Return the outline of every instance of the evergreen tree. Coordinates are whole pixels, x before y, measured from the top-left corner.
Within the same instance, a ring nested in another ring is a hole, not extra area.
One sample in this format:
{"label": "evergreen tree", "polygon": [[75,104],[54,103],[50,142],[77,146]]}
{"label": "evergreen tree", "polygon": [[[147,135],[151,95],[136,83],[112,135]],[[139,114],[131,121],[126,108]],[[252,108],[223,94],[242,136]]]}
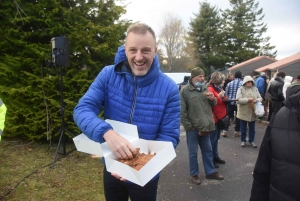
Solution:
{"label": "evergreen tree", "polygon": [[[264,19],[263,9],[258,9],[259,3],[255,3],[255,0],[229,0],[231,9],[227,9],[222,12],[222,17],[223,21],[222,25],[222,29],[225,35],[226,44],[224,42],[224,53],[228,58],[228,63],[234,65],[253,58],[260,55],[260,50],[264,50],[265,55],[272,57],[276,57],[277,51],[271,52],[276,47],[270,45],[269,41],[270,37],[263,37],[263,33],[267,32],[267,25],[261,21]],[[260,47],[263,45],[263,48]]]}
{"label": "evergreen tree", "polygon": [[65,122],[70,131],[77,134],[79,131],[73,121],[73,110],[79,99],[87,89],[90,84],[105,65],[112,64],[116,50],[124,41],[126,28],[130,24],[127,20],[119,21],[120,16],[125,13],[124,7],[116,5],[114,0],[20,0],[0,0],[0,22],[1,26],[0,35],[0,95],[8,109],[3,137],[24,137],[32,140],[50,138],[59,134],[61,119],[60,87],[58,66],[53,66],[46,68],[45,60],[51,60],[52,47],[50,41],[52,37],[65,36],[69,39],[70,53],[70,66],[62,66],[63,80]]}
{"label": "evergreen tree", "polygon": [[213,67],[217,69],[221,69],[225,67],[226,60],[222,54],[220,47],[223,42],[221,33],[220,28],[221,19],[218,13],[218,9],[214,6],[212,6],[207,2],[203,2],[205,3],[200,3],[200,9],[198,14],[195,14],[195,18],[191,20],[190,24],[189,35],[192,42],[195,48],[195,54],[200,63],[198,64],[208,75],[210,72],[210,68]]}

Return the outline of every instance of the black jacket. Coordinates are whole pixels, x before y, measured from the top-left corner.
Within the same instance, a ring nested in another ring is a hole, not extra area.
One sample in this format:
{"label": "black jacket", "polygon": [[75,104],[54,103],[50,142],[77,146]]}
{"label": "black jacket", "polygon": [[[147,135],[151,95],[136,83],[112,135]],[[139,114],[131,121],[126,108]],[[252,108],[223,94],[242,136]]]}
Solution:
{"label": "black jacket", "polygon": [[276,77],[274,81],[272,81],[268,90],[269,93],[271,97],[271,101],[277,102],[281,102],[285,100],[283,93],[283,90],[284,82],[282,78]]}
{"label": "black jacket", "polygon": [[272,119],[267,129],[260,149],[258,158],[255,166],[253,175],[254,179],[252,187],[250,201],[300,201],[300,92],[290,96],[284,103],[285,105]]}

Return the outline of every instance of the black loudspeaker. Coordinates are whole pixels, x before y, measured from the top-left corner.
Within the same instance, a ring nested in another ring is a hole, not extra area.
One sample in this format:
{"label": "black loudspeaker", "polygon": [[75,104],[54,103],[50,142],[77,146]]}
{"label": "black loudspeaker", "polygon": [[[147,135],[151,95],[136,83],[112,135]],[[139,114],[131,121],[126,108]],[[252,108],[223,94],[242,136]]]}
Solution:
{"label": "black loudspeaker", "polygon": [[52,47],[52,59],[54,64],[58,66],[70,66],[69,51],[69,42],[67,37],[63,36],[58,36],[60,37],[55,37],[51,39]]}

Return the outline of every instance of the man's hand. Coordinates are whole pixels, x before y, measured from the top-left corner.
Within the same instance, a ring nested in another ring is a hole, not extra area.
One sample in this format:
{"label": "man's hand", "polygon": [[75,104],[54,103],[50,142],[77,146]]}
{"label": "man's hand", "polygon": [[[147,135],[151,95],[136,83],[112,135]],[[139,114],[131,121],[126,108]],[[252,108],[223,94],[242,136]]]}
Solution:
{"label": "man's hand", "polygon": [[213,93],[209,92],[204,92],[204,95],[211,101],[213,101],[215,99]]}
{"label": "man's hand", "polygon": [[126,182],[126,179],[121,177],[118,175],[114,173],[111,173],[112,176],[119,180],[124,182],[125,180]]}
{"label": "man's hand", "polygon": [[103,137],[107,143],[108,146],[119,159],[126,159],[133,158],[133,154],[137,154],[136,152],[136,148],[132,146],[132,144],[127,140],[114,131],[112,130],[110,130],[106,132]]}

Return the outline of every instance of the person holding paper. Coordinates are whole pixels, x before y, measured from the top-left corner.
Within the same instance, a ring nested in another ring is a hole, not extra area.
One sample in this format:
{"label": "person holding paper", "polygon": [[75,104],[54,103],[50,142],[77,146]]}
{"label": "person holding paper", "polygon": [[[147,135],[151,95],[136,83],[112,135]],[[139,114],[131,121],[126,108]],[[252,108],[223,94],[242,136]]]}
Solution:
{"label": "person holding paper", "polygon": [[[83,133],[93,140],[101,143],[106,142],[108,146],[119,159],[125,159],[132,158],[136,152],[136,148],[127,140],[114,131],[111,125],[98,117],[102,108],[104,108],[104,119],[110,119],[122,122],[136,125],[138,129],[139,138],[147,140],[168,141],[173,143],[175,149],[179,142],[180,124],[180,98],[177,85],[173,80],[161,72],[157,54],[157,49],[155,33],[148,25],[141,23],[137,23],[129,26],[125,44],[119,48],[115,58],[115,64],[104,67],[83,97],[79,101],[78,105],[74,108],[74,120]],[[156,198],[159,175],[156,176],[144,186],[142,187],[127,181],[116,174],[110,173],[104,167],[104,189],[106,200],[128,200],[129,196],[131,201],[154,201]]]}
{"label": "person holding paper", "polygon": [[191,181],[199,186],[202,183],[199,177],[198,154],[198,146],[200,146],[206,178],[209,179],[223,180],[224,177],[215,172],[215,168],[213,162],[213,154],[212,147],[209,135],[211,131],[215,130],[214,118],[212,113],[212,109],[217,103],[213,93],[209,92],[206,85],[204,83],[204,72],[201,68],[197,67],[192,69],[191,77],[187,85],[186,85],[180,90],[181,106],[181,111],[180,116],[181,122],[186,132],[187,143],[189,156],[189,170],[191,177]]}

